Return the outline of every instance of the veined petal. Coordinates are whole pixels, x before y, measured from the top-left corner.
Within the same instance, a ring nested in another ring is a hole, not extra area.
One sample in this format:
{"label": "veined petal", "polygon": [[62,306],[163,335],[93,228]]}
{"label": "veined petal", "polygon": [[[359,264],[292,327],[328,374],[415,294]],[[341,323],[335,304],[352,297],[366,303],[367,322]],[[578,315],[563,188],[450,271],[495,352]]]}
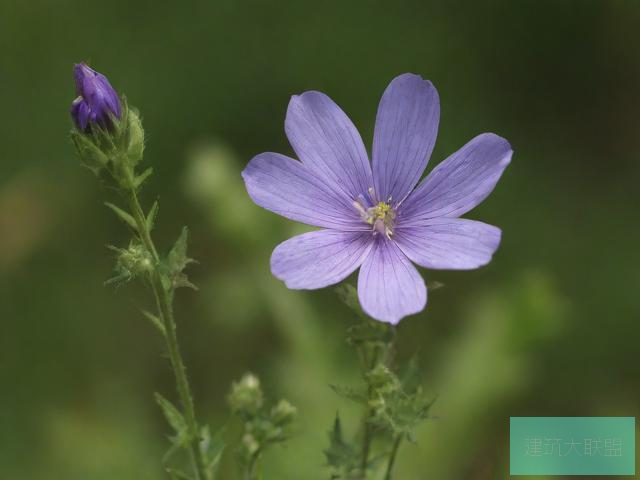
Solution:
{"label": "veined petal", "polygon": [[405,201],[400,213],[403,225],[416,225],[427,219],[438,217],[459,217],[479,204],[490,194],[506,167],[510,162],[513,151],[506,140],[492,133],[485,133],[476,137],[437,166]]}
{"label": "veined petal", "polygon": [[423,279],[409,260],[394,242],[378,235],[375,239],[372,251],[367,257],[361,267],[358,280],[358,293],[360,302],[363,309],[368,315],[380,321],[396,324],[405,316],[419,312],[425,307],[427,298],[427,290]]}
{"label": "veined petal", "polygon": [[497,227],[473,220],[454,218],[437,218],[426,221],[419,226],[397,228],[394,234],[394,238],[403,253],[412,261],[424,267],[432,269],[445,269],[458,270],[473,269],[487,264],[498,247],[501,239],[501,231]]}
{"label": "veined petal", "polygon": [[343,196],[351,202],[360,195],[367,196],[368,189],[373,187],[373,179],[367,153],[359,133],[347,115],[325,94],[313,90],[297,96],[292,97],[288,107],[285,125],[285,130],[289,140],[296,153],[305,166],[322,176],[335,192]]}
{"label": "veined petal", "polygon": [[255,156],[242,173],[248,193],[255,203],[287,218],[315,226],[330,228],[353,230],[363,230],[368,227],[361,222],[354,207],[340,200],[317,176],[300,162],[280,154],[268,152]]}
{"label": "veined petal", "polygon": [[430,81],[424,80],[418,75],[408,73],[396,77],[389,85],[385,91],[380,102],[376,119],[372,157],[376,193],[379,201],[387,201],[389,197],[396,202],[400,202],[408,195],[418,182],[425,169],[434,147],[438,129],[440,110],[438,93]]}
{"label": "veined petal", "polygon": [[373,237],[370,231],[364,232],[343,232],[332,230],[320,230],[296,236],[278,245],[273,252],[271,259],[271,269],[274,276],[284,281],[287,287],[293,289],[317,289],[338,283],[358,268],[369,253],[373,242]]}

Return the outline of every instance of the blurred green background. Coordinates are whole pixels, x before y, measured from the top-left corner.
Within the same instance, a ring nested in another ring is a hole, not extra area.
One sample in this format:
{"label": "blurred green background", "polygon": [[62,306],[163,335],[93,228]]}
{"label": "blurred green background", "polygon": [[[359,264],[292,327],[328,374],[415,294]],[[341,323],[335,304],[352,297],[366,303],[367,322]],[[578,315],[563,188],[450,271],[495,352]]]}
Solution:
{"label": "blurred green background", "polygon": [[[433,412],[440,418],[421,427],[417,445],[402,446],[397,477],[404,480],[507,478],[509,416],[636,416],[639,412],[640,254],[638,113],[640,109],[640,4],[636,1],[325,1],[160,1],[0,0],[0,417],[0,480],[163,479],[159,463],[168,430],[151,394],[158,390],[173,399],[173,381],[159,338],[138,311],[148,303],[145,290],[130,285],[114,291],[101,285],[111,274],[112,256],[104,245],[127,243],[127,231],[101,203],[111,193],[80,165],[68,138],[73,63],[84,59],[101,72],[143,112],[148,141],[146,160],[156,171],[143,193],[147,204],[160,196],[158,243],[167,248],[185,223],[191,227],[191,255],[201,262],[190,271],[201,292],[181,291],[176,306],[181,339],[201,417],[217,426],[228,422],[224,397],[231,381],[250,369],[260,375],[271,399],[285,396],[299,407],[298,433],[285,447],[273,449],[265,458],[266,479],[327,479],[322,452],[334,414],[339,408],[355,430],[355,408],[333,394],[327,384],[358,382],[357,358],[343,340],[352,316],[331,291],[290,292],[268,272],[271,248],[301,228],[251,204],[238,174],[253,155],[265,151],[292,153],[282,128],[289,96],[311,88],[326,92],[349,114],[370,146],[379,96],[393,77],[409,70],[433,81],[440,93],[442,112],[439,137],[429,169],[481,131],[493,131],[509,139],[515,150],[513,161],[490,198],[468,215],[503,228],[503,244],[489,267],[470,272],[422,272],[446,286],[431,293],[427,310],[402,322],[399,329],[400,362],[420,350],[426,390],[440,396]],[[223,479],[236,479],[231,452],[223,460]]]}

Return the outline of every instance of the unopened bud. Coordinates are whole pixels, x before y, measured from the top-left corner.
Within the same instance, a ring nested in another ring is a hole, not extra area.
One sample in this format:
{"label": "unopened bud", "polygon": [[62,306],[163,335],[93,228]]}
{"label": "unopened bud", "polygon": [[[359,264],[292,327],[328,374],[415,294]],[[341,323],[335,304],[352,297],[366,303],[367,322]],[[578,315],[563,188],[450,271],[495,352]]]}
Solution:
{"label": "unopened bud", "polygon": [[84,132],[90,131],[92,125],[97,125],[103,128],[109,129],[113,128],[112,118],[121,119],[121,104],[117,93],[105,76],[88,67],[84,62],[74,65],[74,75],[77,98],[73,101],[70,112],[77,129]]}
{"label": "unopened bud", "polygon": [[285,399],[281,399],[278,403],[272,410],[271,415],[273,422],[277,425],[282,426],[286,424],[291,422],[295,417],[297,413],[297,408]]}
{"label": "unopened bud", "polygon": [[233,382],[231,392],[228,397],[228,401],[231,408],[235,413],[250,415],[254,415],[263,405],[263,396],[259,380],[254,374],[246,373],[239,382]]}

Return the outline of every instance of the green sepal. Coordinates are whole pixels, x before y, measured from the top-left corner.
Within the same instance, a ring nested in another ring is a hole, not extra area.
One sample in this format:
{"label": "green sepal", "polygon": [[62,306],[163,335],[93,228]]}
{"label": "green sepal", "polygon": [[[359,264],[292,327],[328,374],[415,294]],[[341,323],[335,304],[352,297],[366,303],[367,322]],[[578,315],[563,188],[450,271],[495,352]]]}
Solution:
{"label": "green sepal", "polygon": [[70,136],[83,165],[92,171],[98,177],[101,171],[109,165],[109,158],[95,142],[95,139],[91,136],[74,128],[71,132]]}
{"label": "green sepal", "polygon": [[96,124],[92,124],[87,132],[81,131],[74,127],[71,132],[71,138],[83,163],[97,175],[106,169],[120,189],[139,188],[152,172],[150,168],[138,175],[135,171],[138,164],[142,161],[144,148],[144,130],[137,110],[129,106],[124,95],[121,99],[121,118],[117,119],[114,115],[110,115],[109,127],[102,127]]}
{"label": "green sepal", "polygon": [[152,231],[155,225],[155,221],[157,216],[159,207],[158,200],[155,200],[147,215],[145,220],[146,222],[147,229],[150,233]]}
{"label": "green sepal", "polygon": [[112,245],[107,245],[107,248],[117,254],[116,264],[114,268],[116,275],[104,281],[104,286],[116,285],[116,288],[122,284],[130,281],[134,276],[132,272],[127,268],[125,266],[121,259],[126,252],[126,250]]}
{"label": "green sepal", "polygon": [[127,114],[126,123],[127,127],[124,139],[125,143],[124,147],[130,164],[133,168],[142,160],[144,149],[144,132],[138,110],[132,107],[127,107]]}
{"label": "green sepal", "polygon": [[134,278],[140,276],[145,276],[149,275],[153,268],[154,264],[154,260],[151,254],[142,243],[135,239],[130,242],[129,246],[125,249],[113,246],[106,246],[111,250],[116,252],[117,256],[115,268],[116,276],[106,281],[105,284],[122,283],[129,281]]}
{"label": "green sepal", "polygon": [[136,222],[134,218],[130,214],[113,204],[109,202],[104,202],[104,205],[110,209],[123,221],[136,232],[138,231],[138,227]]}

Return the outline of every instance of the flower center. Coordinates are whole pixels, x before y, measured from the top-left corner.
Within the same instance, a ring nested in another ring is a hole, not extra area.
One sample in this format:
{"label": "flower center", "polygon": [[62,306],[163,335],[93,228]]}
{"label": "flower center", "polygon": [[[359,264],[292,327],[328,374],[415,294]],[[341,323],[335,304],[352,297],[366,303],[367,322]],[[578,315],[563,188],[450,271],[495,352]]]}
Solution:
{"label": "flower center", "polygon": [[378,233],[383,234],[389,239],[393,233],[395,223],[396,213],[389,203],[383,202],[379,202],[372,207],[366,208],[363,199],[354,200],[354,205],[359,212],[362,220],[370,225],[372,225],[374,234]]}

